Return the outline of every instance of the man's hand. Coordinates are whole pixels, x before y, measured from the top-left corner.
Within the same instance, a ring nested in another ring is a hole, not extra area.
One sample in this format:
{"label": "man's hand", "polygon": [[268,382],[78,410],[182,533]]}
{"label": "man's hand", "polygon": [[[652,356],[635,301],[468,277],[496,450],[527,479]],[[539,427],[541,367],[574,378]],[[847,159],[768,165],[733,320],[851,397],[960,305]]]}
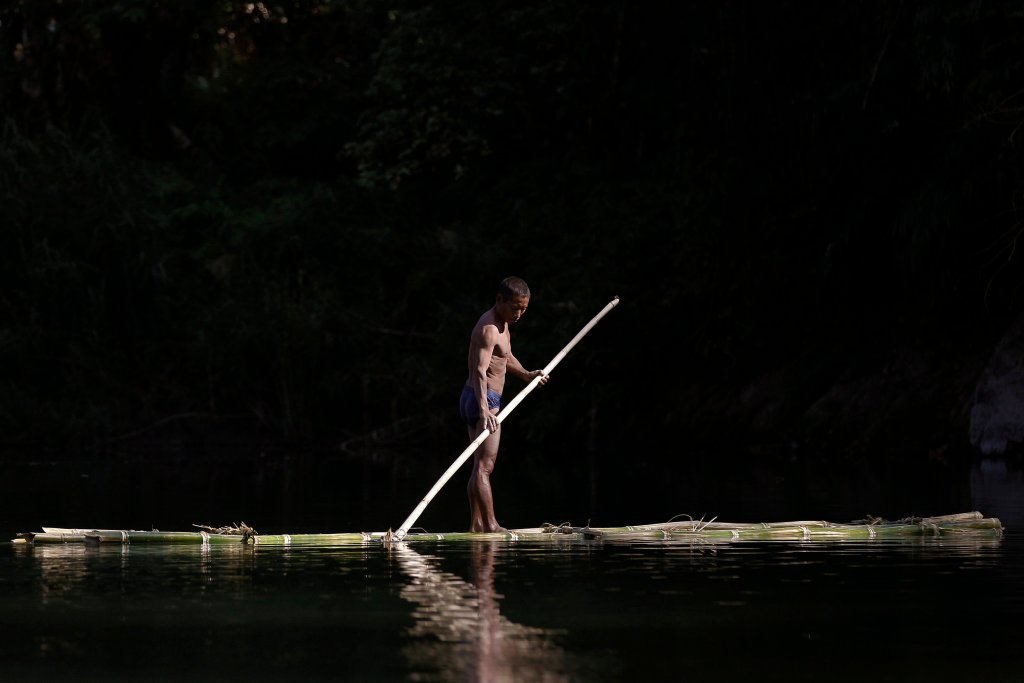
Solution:
{"label": "man's hand", "polygon": [[535,370],[528,373],[529,380],[531,381],[535,378],[539,376],[541,379],[538,385],[545,385],[549,380],[550,376],[543,373],[543,370]]}
{"label": "man's hand", "polygon": [[500,425],[497,420],[497,416],[487,411],[480,419],[480,424],[481,430],[486,429],[493,433],[497,431]]}

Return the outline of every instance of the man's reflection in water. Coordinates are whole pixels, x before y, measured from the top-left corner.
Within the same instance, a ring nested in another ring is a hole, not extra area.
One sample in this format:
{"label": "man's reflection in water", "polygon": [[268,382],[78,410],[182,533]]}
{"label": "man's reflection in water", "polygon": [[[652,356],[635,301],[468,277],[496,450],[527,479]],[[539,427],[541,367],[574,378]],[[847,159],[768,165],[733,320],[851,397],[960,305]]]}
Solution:
{"label": "man's reflection in water", "polygon": [[571,668],[568,654],[551,641],[556,632],[513,623],[500,614],[500,595],[495,592],[494,583],[495,554],[500,551],[499,541],[481,541],[473,544],[470,569],[471,583],[437,568],[437,560],[420,554],[402,543],[394,547],[392,553],[402,571],[412,579],[401,591],[401,596],[416,605],[413,614],[415,623],[409,632],[413,639],[404,649],[412,671],[436,672],[445,680],[493,682],[508,681],[564,681],[570,678]]}

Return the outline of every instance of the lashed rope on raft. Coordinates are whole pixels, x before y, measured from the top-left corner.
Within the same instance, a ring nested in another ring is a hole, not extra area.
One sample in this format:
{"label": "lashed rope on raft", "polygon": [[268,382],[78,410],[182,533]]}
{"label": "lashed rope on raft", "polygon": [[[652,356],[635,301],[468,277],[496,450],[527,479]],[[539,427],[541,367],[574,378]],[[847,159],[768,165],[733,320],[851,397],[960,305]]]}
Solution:
{"label": "lashed rope on raft", "polygon": [[239,523],[217,527],[213,527],[205,525],[193,524],[193,526],[209,533],[220,535],[235,536],[240,536],[244,542],[253,537],[257,536],[258,532],[243,521]]}

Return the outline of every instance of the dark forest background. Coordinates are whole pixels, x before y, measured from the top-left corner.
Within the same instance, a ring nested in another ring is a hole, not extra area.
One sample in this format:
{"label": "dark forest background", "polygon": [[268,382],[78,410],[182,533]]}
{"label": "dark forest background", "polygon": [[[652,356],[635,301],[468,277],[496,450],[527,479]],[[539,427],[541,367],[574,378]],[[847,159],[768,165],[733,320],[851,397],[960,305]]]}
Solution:
{"label": "dark forest background", "polygon": [[465,435],[455,416],[469,330],[504,275],[520,274],[534,289],[531,309],[513,335],[516,353],[529,367],[541,367],[615,294],[623,300],[507,424],[506,447],[518,457],[528,495],[552,499],[585,490],[576,518],[617,489],[670,498],[685,485],[715,493],[714,471],[744,470],[753,482],[806,481],[809,472],[902,465],[926,471],[961,467],[973,457],[967,424],[979,374],[1022,305],[1024,14],[1024,2],[736,2],[305,0],[276,3],[134,0],[18,0],[0,8],[0,443],[6,460],[168,458],[195,466],[230,452],[250,460],[300,452],[302,468],[334,458],[366,463],[365,477],[411,478],[412,504],[461,449]]}

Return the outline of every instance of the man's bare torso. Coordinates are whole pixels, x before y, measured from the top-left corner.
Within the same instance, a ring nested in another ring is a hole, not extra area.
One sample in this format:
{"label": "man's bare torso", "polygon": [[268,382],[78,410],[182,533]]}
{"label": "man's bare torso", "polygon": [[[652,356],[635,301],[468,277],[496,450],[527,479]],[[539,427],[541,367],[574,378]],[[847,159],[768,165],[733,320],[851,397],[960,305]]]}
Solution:
{"label": "man's bare torso", "polygon": [[496,322],[494,310],[490,309],[481,316],[472,330],[469,347],[468,364],[468,381],[471,386],[476,376],[477,360],[476,351],[483,342],[484,336],[484,328],[488,326],[494,327],[499,331],[497,343],[492,347],[490,361],[486,374],[488,388],[501,395],[504,384],[508,358],[511,354],[509,324]]}

